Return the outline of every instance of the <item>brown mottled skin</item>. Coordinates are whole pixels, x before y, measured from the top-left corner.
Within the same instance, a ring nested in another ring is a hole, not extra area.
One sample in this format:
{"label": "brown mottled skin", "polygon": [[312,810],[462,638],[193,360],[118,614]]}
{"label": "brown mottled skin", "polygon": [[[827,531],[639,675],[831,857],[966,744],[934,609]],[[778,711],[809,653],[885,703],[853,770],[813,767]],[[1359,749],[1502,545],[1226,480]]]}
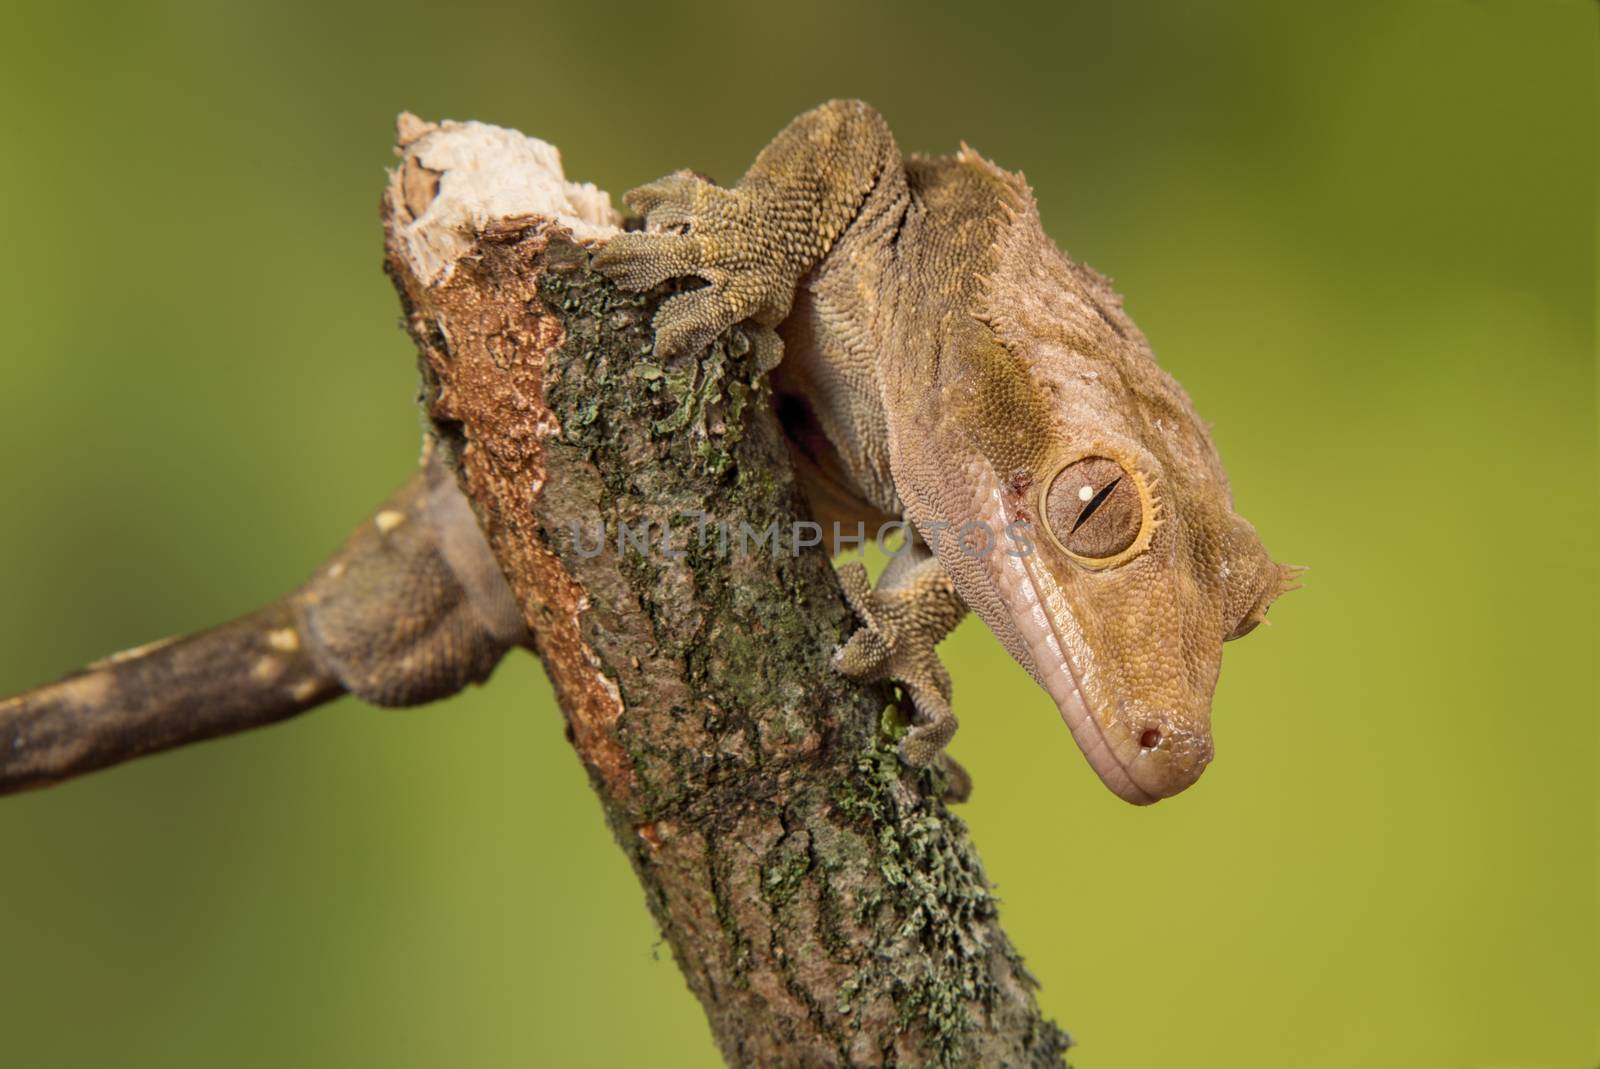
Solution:
{"label": "brown mottled skin", "polygon": [[821,517],[848,522],[904,516],[916,531],[874,591],[858,564],[840,570],[846,593],[865,624],[835,656],[846,675],[900,681],[919,713],[900,750],[912,765],[933,761],[954,734],[949,679],[933,650],[970,606],[1051,696],[1099,776],[1121,798],[1144,805],[1193,784],[1211,758],[1210,706],[1225,641],[1250,631],[1295,572],[1270,560],[1249,523],[1234,514],[1223,466],[1186,393],[1162,370],[1105,278],[1065,257],[1044,234],[1026,183],[964,147],[955,156],[903,159],[882,117],[863,103],[837,100],[798,117],[765,148],[736,187],[722,188],[682,171],[628,194],[648,229],[612,238],[594,264],[624,287],[641,289],[690,275],[708,284],[667,300],[655,318],[656,348],[663,357],[699,349],[735,321],[754,324],[814,507]]}

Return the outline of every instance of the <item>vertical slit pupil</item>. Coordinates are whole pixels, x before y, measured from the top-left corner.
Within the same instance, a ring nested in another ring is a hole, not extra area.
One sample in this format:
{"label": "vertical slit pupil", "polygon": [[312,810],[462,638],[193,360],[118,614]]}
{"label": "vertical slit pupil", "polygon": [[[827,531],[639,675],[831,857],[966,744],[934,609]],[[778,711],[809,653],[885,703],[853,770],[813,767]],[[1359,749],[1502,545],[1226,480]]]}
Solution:
{"label": "vertical slit pupil", "polygon": [[1075,521],[1069,533],[1075,533],[1104,503],[1121,481],[1121,476],[1114,479],[1095,494],[1086,504]]}

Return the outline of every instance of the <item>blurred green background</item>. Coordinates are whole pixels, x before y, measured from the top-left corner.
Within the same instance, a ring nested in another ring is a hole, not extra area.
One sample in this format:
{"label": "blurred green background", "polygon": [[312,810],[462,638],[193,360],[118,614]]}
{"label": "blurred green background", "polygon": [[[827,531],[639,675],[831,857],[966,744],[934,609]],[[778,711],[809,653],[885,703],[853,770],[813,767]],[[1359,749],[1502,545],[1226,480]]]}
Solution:
{"label": "blurred green background", "polygon": [[[961,138],[1031,179],[1056,240],[1115,279],[1135,317],[1214,426],[1239,502],[1277,557],[1314,569],[1257,635],[1230,647],[1215,707],[1219,760],[1195,791],[1146,811],[1123,805],[1096,782],[1049,703],[974,620],[947,645],[963,727],[954,749],[978,783],[966,814],[1047,1009],[1077,1036],[1082,1069],[1225,1066],[1593,1067],[1600,1056],[1597,921],[1595,190],[1597,5],[1590,0],[1285,3],[803,4],[259,4],[19,5],[7,0],[0,80],[9,105],[0,193],[0,456],[0,693],[38,684],[109,651],[221,620],[293,586],[413,465],[418,443],[414,360],[380,264],[378,208],[395,112],[496,121],[559,144],[571,175],[620,191],[681,165],[731,181],[789,117],[830,96],[861,95],[885,112],[906,151],[950,151]],[[537,663],[519,655],[485,689],[430,709],[388,714],[345,702],[300,721],[0,801],[0,1061],[12,1066],[712,1065],[715,1051],[580,773]]]}

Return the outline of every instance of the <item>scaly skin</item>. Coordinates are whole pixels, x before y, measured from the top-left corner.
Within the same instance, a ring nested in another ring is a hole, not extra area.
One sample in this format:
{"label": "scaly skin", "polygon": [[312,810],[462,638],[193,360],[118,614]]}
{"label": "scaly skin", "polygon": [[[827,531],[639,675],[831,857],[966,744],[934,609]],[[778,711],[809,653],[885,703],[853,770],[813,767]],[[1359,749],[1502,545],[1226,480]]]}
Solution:
{"label": "scaly skin", "polygon": [[384,707],[426,703],[486,679],[505,653],[528,640],[522,614],[451,471],[431,448],[426,465],[352,534],[343,546],[299,589],[252,613],[203,632],[152,644],[112,656],[62,680],[0,701],[0,793],[48,784],[147,753],[283,719],[347,693]]}
{"label": "scaly skin", "polygon": [[709,285],[669,299],[655,317],[656,348],[664,355],[695,351],[736,321],[754,323],[818,518],[852,521],[904,516],[917,534],[874,592],[859,571],[844,572],[845,590],[865,626],[835,657],[847,675],[899,680],[915,702],[919,722],[902,743],[902,757],[916,765],[935,759],[954,732],[949,680],[932,649],[970,606],[1051,696],[1095,770],[1119,797],[1143,805],[1192,785],[1211,758],[1210,708],[1224,641],[1253,629],[1296,572],[1271,561],[1248,522],[1235,515],[1221,462],[1185,392],[1164,372],[1104,278],[1066,258],[1044,235],[1027,185],[964,147],[956,156],[903,160],[882,117],[862,103],[835,101],[802,115],[778,135],[731,190],[682,171],[630,193],[627,203],[646,217],[647,232],[619,235],[597,254],[594,266],[625,287],[644,289],[675,277],[696,276]]}

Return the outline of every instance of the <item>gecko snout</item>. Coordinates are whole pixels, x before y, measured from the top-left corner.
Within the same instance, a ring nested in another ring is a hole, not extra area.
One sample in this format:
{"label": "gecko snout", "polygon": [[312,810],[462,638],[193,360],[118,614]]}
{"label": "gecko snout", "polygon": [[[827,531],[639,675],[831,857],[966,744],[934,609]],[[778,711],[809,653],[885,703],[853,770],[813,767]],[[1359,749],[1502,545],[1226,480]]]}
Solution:
{"label": "gecko snout", "polygon": [[1176,722],[1176,718],[1151,717],[1132,723],[1130,732],[1138,748],[1123,765],[1137,787],[1153,800],[1168,797],[1184,790],[1197,780],[1214,755],[1213,742],[1208,732],[1195,731]]}

